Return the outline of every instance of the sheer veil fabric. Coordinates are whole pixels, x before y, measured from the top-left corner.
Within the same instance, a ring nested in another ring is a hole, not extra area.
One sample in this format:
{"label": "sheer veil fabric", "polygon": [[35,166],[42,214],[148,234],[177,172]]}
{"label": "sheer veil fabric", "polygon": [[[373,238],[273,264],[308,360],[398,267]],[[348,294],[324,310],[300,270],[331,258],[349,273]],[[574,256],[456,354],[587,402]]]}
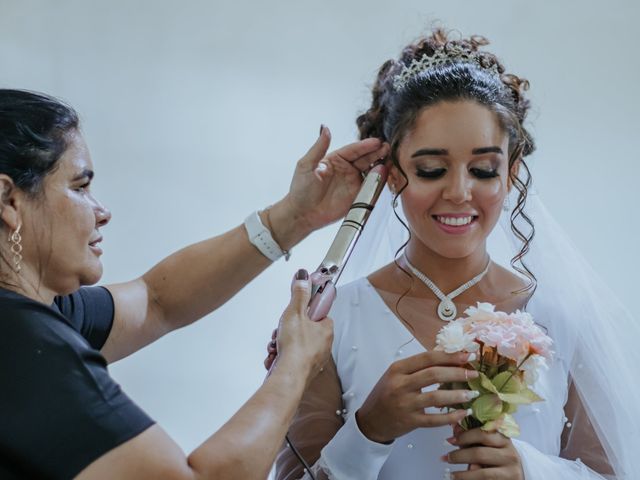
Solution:
{"label": "sheer veil fabric", "polygon": [[[534,222],[536,233],[525,261],[538,280],[538,289],[525,307],[554,339],[555,359],[546,377],[550,379],[539,392],[545,398],[544,417],[530,416],[521,424],[523,436],[513,441],[520,455],[527,480],[549,480],[640,479],[640,416],[636,412],[640,402],[640,385],[635,381],[634,368],[640,364],[640,353],[636,345],[640,339],[640,325],[592,270],[545,208],[538,194],[530,192],[525,211]],[[334,343],[334,361],[323,379],[303,401],[304,420],[294,420],[292,431],[297,446],[309,455],[308,460],[318,460],[312,468],[317,479],[370,478],[403,478],[401,470],[389,476],[388,454],[374,444],[358,450],[368,440],[359,438],[354,413],[337,415],[346,405],[347,394],[345,387],[351,380],[337,374],[341,372],[340,355]],[[408,237],[406,230],[395,217],[391,206],[392,194],[385,188],[340,281],[346,296],[352,295],[354,289],[348,282],[361,278],[393,260],[398,249]],[[512,271],[510,260],[522,245],[511,231],[510,212],[504,211],[486,246],[493,261]],[[278,479],[311,478],[294,465],[295,461],[284,447],[278,459]],[[342,303],[363,311],[365,307],[343,297]],[[334,417],[313,423],[313,416],[320,417],[327,411]],[[433,472],[412,472],[416,477],[429,478]],[[380,464],[368,468],[362,466],[375,460]],[[318,441],[325,447],[319,455]],[[366,332],[366,341],[376,333]],[[402,208],[395,209],[402,218]],[[349,470],[358,474],[343,475]]]}

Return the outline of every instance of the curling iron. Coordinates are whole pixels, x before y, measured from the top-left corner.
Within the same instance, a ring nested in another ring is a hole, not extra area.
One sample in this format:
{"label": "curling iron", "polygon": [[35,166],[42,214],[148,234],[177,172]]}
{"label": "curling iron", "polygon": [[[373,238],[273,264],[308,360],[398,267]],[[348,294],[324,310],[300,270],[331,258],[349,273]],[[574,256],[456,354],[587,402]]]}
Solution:
{"label": "curling iron", "polygon": [[325,257],[317,269],[310,276],[312,288],[308,314],[311,320],[318,321],[326,317],[336,296],[336,285],[383,188],[386,182],[387,174],[387,168],[382,162],[374,164],[365,177],[360,190],[342,223]]}

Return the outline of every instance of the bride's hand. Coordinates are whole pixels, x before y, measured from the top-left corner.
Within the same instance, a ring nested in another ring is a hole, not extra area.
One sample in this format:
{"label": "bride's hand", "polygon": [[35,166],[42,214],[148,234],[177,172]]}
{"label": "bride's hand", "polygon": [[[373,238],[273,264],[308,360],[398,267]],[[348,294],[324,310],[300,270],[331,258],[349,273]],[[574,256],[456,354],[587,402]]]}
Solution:
{"label": "bride's hand", "polygon": [[476,371],[462,368],[469,360],[469,353],[447,354],[443,352],[426,352],[393,363],[380,379],[362,406],[356,413],[356,419],[361,432],[370,440],[380,443],[389,443],[396,438],[417,428],[434,427],[457,423],[467,415],[467,411],[461,410],[449,413],[425,414],[425,408],[450,406],[468,402],[472,398],[470,390],[435,390],[423,393],[422,388],[436,384],[448,382],[462,382],[479,376]]}
{"label": "bride's hand", "polygon": [[510,439],[497,432],[487,432],[478,428],[466,431],[456,430],[456,434],[448,442],[460,448],[451,452],[442,459],[451,464],[470,464],[469,470],[462,472],[452,472],[450,477],[456,480],[482,480],[486,479],[505,480],[524,480],[524,474],[519,454]]}
{"label": "bride's hand", "polygon": [[379,139],[371,138],[353,143],[327,154],[331,138],[328,127],[323,127],[319,137],[313,146],[297,163],[288,194],[269,209],[269,221],[273,227],[275,238],[283,248],[288,248],[308,234],[343,217],[347,212],[360,188],[362,180],[361,172],[366,171],[372,163],[386,156],[390,150],[388,144],[383,144]]}

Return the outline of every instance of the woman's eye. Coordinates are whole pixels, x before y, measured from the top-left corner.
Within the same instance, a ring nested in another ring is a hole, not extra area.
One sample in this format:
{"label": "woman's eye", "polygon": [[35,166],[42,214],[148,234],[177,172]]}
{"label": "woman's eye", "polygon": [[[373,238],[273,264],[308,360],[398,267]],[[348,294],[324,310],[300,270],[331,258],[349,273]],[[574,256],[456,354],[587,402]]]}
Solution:
{"label": "woman's eye", "polygon": [[423,169],[416,169],[416,176],[423,178],[436,179],[442,177],[446,172],[446,168],[439,168],[435,169],[431,169],[427,170]]}
{"label": "woman's eye", "polygon": [[497,169],[487,169],[475,168],[471,168],[470,171],[473,175],[480,179],[485,179],[498,177],[499,175],[497,171]]}
{"label": "woman's eye", "polygon": [[79,186],[75,188],[76,191],[83,192],[88,190],[90,185],[90,183],[86,183],[84,184]]}

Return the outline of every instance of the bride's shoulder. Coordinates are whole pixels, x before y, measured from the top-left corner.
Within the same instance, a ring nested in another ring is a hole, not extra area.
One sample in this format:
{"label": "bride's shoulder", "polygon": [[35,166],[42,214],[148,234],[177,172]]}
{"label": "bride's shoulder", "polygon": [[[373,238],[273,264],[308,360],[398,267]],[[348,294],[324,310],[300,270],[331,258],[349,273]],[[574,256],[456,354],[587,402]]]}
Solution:
{"label": "bride's shoulder", "polygon": [[399,267],[395,262],[391,262],[372,273],[367,278],[368,282],[379,291],[394,293],[399,294],[406,293],[407,287],[411,286],[411,275],[407,272]]}
{"label": "bride's shoulder", "polygon": [[506,268],[498,264],[495,264],[487,277],[486,282],[481,288],[487,290],[484,294],[493,297],[491,302],[498,306],[502,306],[504,311],[512,311],[517,309],[521,310],[525,308],[531,298],[533,291],[530,287],[529,282]]}

